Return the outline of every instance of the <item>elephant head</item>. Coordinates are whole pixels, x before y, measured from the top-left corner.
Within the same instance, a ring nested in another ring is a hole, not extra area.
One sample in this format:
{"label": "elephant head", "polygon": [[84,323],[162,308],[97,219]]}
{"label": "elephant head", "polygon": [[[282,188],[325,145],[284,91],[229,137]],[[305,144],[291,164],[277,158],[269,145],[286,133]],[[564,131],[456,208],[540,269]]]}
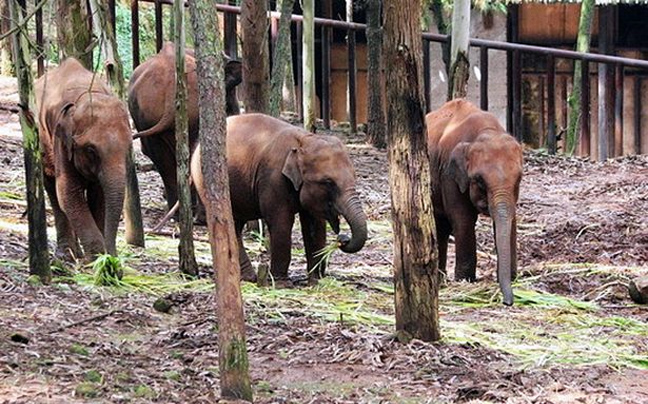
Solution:
{"label": "elephant head", "polygon": [[[102,93],[86,92],[77,99],[47,113],[47,124],[54,134],[56,147],[58,154],[55,163],[57,175],[57,193],[61,194],[60,199],[65,200],[65,211],[87,253],[92,254],[106,252],[116,254],[115,240],[124,199],[126,172],[126,157],[130,150],[132,142],[127,112],[121,102],[113,96]],[[73,196],[69,194],[78,194],[80,189],[89,184],[100,184],[101,196],[90,195]],[[90,215],[88,204],[95,197],[100,198],[103,208],[103,215],[92,212],[95,220],[88,223]]]}
{"label": "elephant head", "polygon": [[[343,252],[352,253],[357,252],[364,246],[367,236],[366,216],[362,208],[355,186],[355,172],[345,147],[339,139],[333,136],[311,135],[306,135],[299,138],[299,145],[292,148],[288,153],[282,171],[283,175],[289,179],[295,190],[299,192],[300,205],[315,217],[327,220],[337,235],[340,248]],[[350,226],[352,234],[350,238],[345,235],[339,235],[340,229],[339,215],[343,216]]]}
{"label": "elephant head", "polygon": [[446,173],[456,182],[461,193],[468,195],[472,204],[478,212],[491,217],[493,221],[497,254],[497,273],[504,304],[509,305],[513,304],[513,295],[511,287],[511,281],[517,269],[516,244],[516,206],[522,174],[523,155],[521,146],[513,137],[505,133],[486,131],[479,135],[474,142],[461,142],[451,152]]}

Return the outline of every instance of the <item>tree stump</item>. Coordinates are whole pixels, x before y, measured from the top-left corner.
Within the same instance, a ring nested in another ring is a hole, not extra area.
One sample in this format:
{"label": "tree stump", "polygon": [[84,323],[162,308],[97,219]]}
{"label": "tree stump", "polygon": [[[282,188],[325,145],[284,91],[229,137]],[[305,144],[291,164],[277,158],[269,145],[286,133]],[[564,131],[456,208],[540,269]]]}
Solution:
{"label": "tree stump", "polygon": [[648,275],[631,280],[628,286],[630,296],[635,303],[642,304],[648,304]]}

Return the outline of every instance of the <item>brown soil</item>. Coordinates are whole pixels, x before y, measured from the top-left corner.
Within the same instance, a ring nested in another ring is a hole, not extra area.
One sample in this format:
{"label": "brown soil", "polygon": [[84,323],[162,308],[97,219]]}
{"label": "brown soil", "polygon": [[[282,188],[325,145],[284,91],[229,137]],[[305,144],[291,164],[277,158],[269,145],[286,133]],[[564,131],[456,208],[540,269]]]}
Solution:
{"label": "brown soil", "polygon": [[[25,232],[10,225],[25,226],[24,204],[1,198],[0,229],[0,403],[145,402],[201,403],[214,402],[218,392],[218,352],[213,298],[210,294],[187,292],[172,297],[176,304],[170,315],[152,310],[153,297],[142,294],[119,295],[62,283],[46,287],[28,285],[25,265],[9,264],[15,261],[25,262],[27,253]],[[425,343],[416,340],[406,345],[396,342],[385,329],[376,330],[323,321],[305,310],[282,311],[282,318],[265,316],[255,301],[246,301],[248,346],[256,403],[434,403],[457,402],[559,403],[648,403],[648,370],[612,369],[604,365],[572,366],[543,365],[523,367],[507,353],[469,344]],[[550,264],[569,263],[603,264],[645,272],[648,255],[648,160],[645,156],[598,163],[527,152],[519,208],[519,263],[523,276],[542,275],[534,285],[539,289],[580,299],[598,296],[612,314],[648,321],[645,309],[629,305],[624,286],[612,283],[604,296],[592,292],[612,281],[605,273],[584,279],[561,272],[553,273]],[[349,140],[349,148],[356,166],[361,196],[371,220],[389,219],[386,153],[365,145],[361,137]],[[373,241],[357,255],[334,254],[330,275],[366,291],[369,279],[390,282],[391,245],[388,237],[372,230]],[[23,194],[22,155],[17,118],[2,112],[0,116],[0,191]],[[139,154],[140,180],[146,228],[151,228],[165,212],[161,182],[145,157]],[[479,257],[478,277],[493,280],[494,254],[489,220],[481,218],[478,225]],[[143,272],[160,273],[175,270],[178,262],[150,256],[135,268]],[[504,307],[492,307],[485,311],[461,314],[461,320],[483,321],[508,315]],[[295,256],[291,268],[296,281],[303,280],[304,257]],[[113,313],[104,318],[69,327],[70,324],[104,313]],[[94,387],[84,393],[79,388],[86,380]],[[197,238],[205,238],[204,229],[199,228]],[[204,277],[211,275],[208,267],[203,266]],[[385,268],[376,275],[370,268]],[[295,245],[302,243],[295,233]],[[449,312],[447,318],[460,318]],[[96,371],[101,380],[93,380]]]}

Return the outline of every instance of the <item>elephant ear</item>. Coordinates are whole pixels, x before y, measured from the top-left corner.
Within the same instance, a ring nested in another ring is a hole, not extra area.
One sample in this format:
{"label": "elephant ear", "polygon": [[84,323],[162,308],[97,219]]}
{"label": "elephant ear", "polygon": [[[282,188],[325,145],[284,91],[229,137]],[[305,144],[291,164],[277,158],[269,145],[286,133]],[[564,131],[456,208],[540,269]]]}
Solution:
{"label": "elephant ear", "polygon": [[48,114],[47,119],[48,128],[53,129],[52,133],[62,141],[66,151],[68,159],[72,160],[72,154],[74,142],[73,135],[74,131],[73,112],[74,103],[66,103],[59,111],[55,111],[50,114]]}
{"label": "elephant ear", "polygon": [[282,169],[282,174],[289,179],[292,183],[296,191],[300,190],[303,180],[301,170],[299,166],[298,156],[299,152],[298,148],[293,147],[286,157],[284,165]]}
{"label": "elephant ear", "polygon": [[467,157],[470,144],[466,142],[461,142],[452,151],[450,155],[448,165],[446,171],[446,175],[453,179],[457,183],[461,193],[465,193],[467,190],[470,182],[467,169]]}
{"label": "elephant ear", "polygon": [[224,58],[225,64],[225,77],[226,89],[231,89],[239,85],[242,81],[242,65],[241,61],[227,58]]}

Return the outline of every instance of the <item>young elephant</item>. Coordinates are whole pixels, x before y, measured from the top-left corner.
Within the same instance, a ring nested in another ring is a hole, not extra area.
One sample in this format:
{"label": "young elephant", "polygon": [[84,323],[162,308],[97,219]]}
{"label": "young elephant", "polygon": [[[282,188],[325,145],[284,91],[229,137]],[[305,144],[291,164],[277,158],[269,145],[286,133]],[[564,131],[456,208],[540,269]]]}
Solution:
{"label": "young elephant", "polygon": [[[255,275],[242,243],[241,233],[244,225],[248,220],[263,219],[268,223],[271,255],[271,273],[275,280],[282,282],[288,281],[288,272],[291,256],[291,234],[295,215],[299,214],[306,253],[310,282],[324,275],[324,265],[314,268],[319,261],[315,255],[326,245],[326,221],[339,234],[339,215],[343,216],[350,225],[352,236],[338,236],[341,251],[349,253],[358,252],[363,246],[367,237],[366,217],[355,189],[355,172],[345,147],[339,139],[333,136],[314,135],[283,121],[261,114],[247,114],[227,118],[227,152],[231,199],[239,246],[242,279],[254,281]],[[200,196],[204,200],[204,189],[201,168],[200,145],[193,154],[191,165],[192,178]]]}
{"label": "young elephant", "polygon": [[69,58],[35,82],[39,127],[39,135],[43,156],[45,189],[49,195],[54,214],[58,240],[57,255],[78,257],[82,255],[77,240],[77,236],[86,254],[93,255],[106,252],[116,255],[115,241],[125,193],[126,157],[133,141],[127,113],[121,101],[111,93],[105,85],[75,59]]}
{"label": "young elephant", "polygon": [[522,149],[519,143],[505,131],[493,115],[478,108],[466,100],[461,99],[448,102],[439,109],[427,115],[428,143],[431,165],[433,204],[436,223],[440,271],[445,272],[449,234],[454,234],[456,247],[455,279],[474,281],[476,273],[476,251],[475,226],[478,214],[482,213],[493,218],[497,259],[497,274],[505,305],[513,305],[511,281],[515,276],[517,263],[516,252],[516,220],[515,215],[522,172]]}
{"label": "young elephant", "polygon": [[[169,209],[173,206],[177,199],[177,190],[175,126],[175,45],[168,41],[157,54],[140,65],[134,71],[129,84],[129,109],[136,128],[139,132],[135,137],[140,137],[143,153],[151,159],[162,178]],[[187,108],[190,151],[194,148],[198,140],[199,115],[198,110],[198,95],[196,65],[193,50],[187,50],[185,60],[187,80]],[[242,81],[241,61],[226,59],[225,70],[226,106],[228,115],[238,114],[239,110],[235,87]]]}

